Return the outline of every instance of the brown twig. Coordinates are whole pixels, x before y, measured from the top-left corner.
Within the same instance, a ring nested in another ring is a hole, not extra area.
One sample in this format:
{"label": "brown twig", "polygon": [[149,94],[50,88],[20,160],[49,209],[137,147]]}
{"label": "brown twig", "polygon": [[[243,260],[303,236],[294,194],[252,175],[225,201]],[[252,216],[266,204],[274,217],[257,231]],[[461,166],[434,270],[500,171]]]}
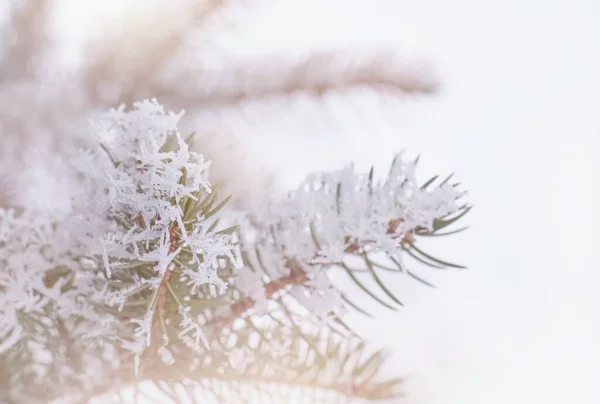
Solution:
{"label": "brown twig", "polygon": [[[308,279],[308,275],[297,265],[293,265],[289,262],[288,267],[291,273],[286,276],[270,282],[264,286],[266,298],[270,299],[278,292],[288,286],[302,284]],[[256,305],[256,301],[249,297],[243,297],[230,306],[230,314],[227,316],[219,318],[209,321],[209,323],[219,329],[226,327],[234,321]]]}

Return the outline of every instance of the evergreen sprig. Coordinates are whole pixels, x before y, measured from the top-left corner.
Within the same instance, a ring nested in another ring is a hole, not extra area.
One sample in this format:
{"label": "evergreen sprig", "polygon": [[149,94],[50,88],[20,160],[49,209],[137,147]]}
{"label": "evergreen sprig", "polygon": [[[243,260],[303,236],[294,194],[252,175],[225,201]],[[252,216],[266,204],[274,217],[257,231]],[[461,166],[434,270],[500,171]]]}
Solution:
{"label": "evergreen sprig", "polygon": [[[278,402],[295,397],[318,401],[380,400],[399,396],[402,379],[381,379],[386,352],[372,349],[344,323],[343,316],[348,307],[370,315],[358,302],[329,279],[333,269],[342,270],[370,298],[393,311],[404,304],[392,286],[383,279],[382,273],[403,274],[429,285],[409,269],[405,257],[433,268],[464,268],[426,253],[420,240],[456,233],[449,229],[472,208],[459,202],[465,194],[447,178],[436,185],[437,176],[419,186],[415,174],[417,161],[405,163],[399,154],[385,179],[377,180],[372,169],[368,174],[356,173],[351,165],[340,171],[311,174],[300,187],[258,211],[232,216],[223,210],[229,199],[219,197],[219,187],[207,182],[208,163],[190,149],[193,137],[183,138],[176,129],[180,115],[166,112],[155,100],[136,103],[132,110],[114,109],[93,126],[100,145],[98,150],[84,152],[71,162],[78,185],[70,214],[23,221],[33,213],[1,213],[0,231],[0,263],[10,269],[0,276],[0,301],[5,303],[0,332],[0,367],[6,387],[5,400],[39,402],[60,398],[82,403],[92,398],[129,385],[140,395],[152,385],[172,401],[227,402]],[[30,254],[21,258],[20,247]]]}

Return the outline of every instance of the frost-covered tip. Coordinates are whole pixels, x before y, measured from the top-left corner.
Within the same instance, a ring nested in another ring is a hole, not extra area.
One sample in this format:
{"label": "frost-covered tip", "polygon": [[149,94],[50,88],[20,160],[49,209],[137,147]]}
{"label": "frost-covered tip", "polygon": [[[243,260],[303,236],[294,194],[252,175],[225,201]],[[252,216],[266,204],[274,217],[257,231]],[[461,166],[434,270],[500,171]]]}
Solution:
{"label": "frost-covered tip", "polygon": [[350,248],[363,247],[372,251],[383,250],[392,255],[396,255],[399,240],[417,228],[431,229],[435,220],[458,210],[457,199],[463,194],[448,183],[431,189],[422,189],[414,176],[415,162],[405,163],[400,153],[396,158],[385,181],[376,182],[371,175],[355,173],[353,165],[339,171],[315,174],[308,177],[296,191],[292,192],[284,199],[272,205],[260,221],[261,225],[273,229],[275,241],[280,251],[288,257],[323,264],[339,262]]}
{"label": "frost-covered tip", "polygon": [[[134,110],[125,111],[123,107],[110,111],[100,120],[94,123],[95,134],[106,153],[103,170],[94,170],[95,178],[103,187],[111,214],[116,217],[130,217],[137,218],[136,226],[106,235],[102,241],[102,256],[107,275],[113,274],[110,259],[135,259],[157,262],[156,271],[163,276],[169,264],[180,250],[172,250],[173,241],[171,233],[174,227],[185,227],[180,201],[186,197],[196,200],[199,191],[211,192],[210,185],[207,177],[209,164],[202,155],[190,151],[188,145],[177,130],[177,125],[182,114],[167,113],[154,99],[134,103]],[[204,234],[199,237],[184,231],[181,235],[187,245],[206,245],[208,235]],[[140,246],[158,240],[156,248],[140,252]]]}
{"label": "frost-covered tip", "polygon": [[[406,240],[413,240],[413,233],[418,229],[432,230],[435,220],[459,210],[457,201],[463,194],[450,184],[424,188],[418,184],[415,174],[416,162],[404,162],[401,152],[395,159],[388,175],[384,180],[378,181],[373,178],[373,173],[365,174],[356,173],[352,165],[338,171],[311,174],[295,191],[268,206],[266,210],[257,213],[250,221],[255,225],[258,236],[252,247],[260,251],[266,274],[274,280],[285,278],[289,273],[289,267],[285,264],[293,261],[300,263],[307,280],[301,285],[294,285],[289,292],[315,316],[323,318],[344,310],[340,295],[330,282],[325,272],[329,267],[342,264],[347,254],[362,253],[368,254],[382,252],[399,260],[402,249],[399,245]],[[259,285],[258,278],[245,267],[239,277],[237,288],[256,302],[264,298],[264,288]]]}

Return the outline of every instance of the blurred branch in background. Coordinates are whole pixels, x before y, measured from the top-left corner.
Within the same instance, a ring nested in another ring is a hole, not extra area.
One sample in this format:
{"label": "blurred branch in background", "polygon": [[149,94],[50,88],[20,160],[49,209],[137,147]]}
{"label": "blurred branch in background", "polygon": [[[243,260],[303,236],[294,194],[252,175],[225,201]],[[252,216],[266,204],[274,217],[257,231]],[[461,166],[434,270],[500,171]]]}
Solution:
{"label": "blurred branch in background", "polygon": [[52,0],[36,0],[18,1],[8,0],[8,22],[1,29],[0,43],[4,49],[0,73],[0,82],[5,81],[19,80],[29,75],[43,63],[43,59],[50,44],[48,32],[48,17]]}

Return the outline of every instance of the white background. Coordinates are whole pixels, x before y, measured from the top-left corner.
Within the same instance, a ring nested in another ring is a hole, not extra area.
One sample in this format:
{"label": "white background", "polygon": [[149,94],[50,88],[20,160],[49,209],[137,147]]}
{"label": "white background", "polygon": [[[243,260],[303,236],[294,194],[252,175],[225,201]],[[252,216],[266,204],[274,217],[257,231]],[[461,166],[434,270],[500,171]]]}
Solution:
{"label": "white background", "polygon": [[263,4],[246,22],[243,31],[225,44],[240,53],[290,52],[321,47],[345,47],[364,42],[396,47],[411,57],[418,54],[436,63],[445,88],[434,98],[411,98],[383,104],[349,97],[345,105],[356,109],[341,120],[283,106],[281,114],[295,117],[287,122],[259,119],[244,139],[263,152],[266,160],[277,167],[284,181],[293,184],[309,169],[334,167],[353,159],[361,168],[373,163],[384,169],[395,151],[406,147],[411,155],[422,154],[421,166],[425,174],[455,171],[477,208],[466,218],[472,229],[463,235],[436,243],[443,257],[466,264],[470,269],[429,276],[438,287],[432,291],[405,280],[398,284],[409,304],[401,313],[381,312],[375,325],[355,320],[364,335],[394,348],[393,369],[409,377],[407,404],[600,403],[600,326],[596,248],[597,241],[599,168],[597,151],[600,135],[600,3],[594,0],[498,1],[452,0],[282,1]]}

